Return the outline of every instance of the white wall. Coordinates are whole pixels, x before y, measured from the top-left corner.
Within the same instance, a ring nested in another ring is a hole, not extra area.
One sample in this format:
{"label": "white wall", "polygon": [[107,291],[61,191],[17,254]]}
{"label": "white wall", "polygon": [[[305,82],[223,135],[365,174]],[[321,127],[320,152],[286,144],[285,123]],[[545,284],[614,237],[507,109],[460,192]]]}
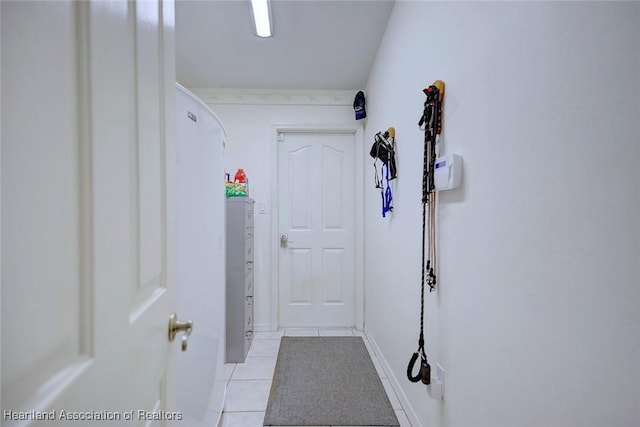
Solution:
{"label": "white wall", "polygon": [[[380,194],[370,185],[365,188],[365,323],[423,426],[480,427],[507,427],[640,426],[640,183],[640,3],[405,2],[399,1],[395,6],[368,83],[368,119],[365,141],[372,141],[374,132],[395,125],[398,148],[399,175],[394,193],[395,211],[393,219],[380,218]],[[446,370],[445,403],[429,400],[424,386],[406,381],[406,365],[417,345],[419,312],[422,147],[423,137],[417,126],[425,97],[420,90],[438,78],[446,82],[444,130],[447,151],[461,154],[464,159],[464,186],[441,196],[439,208],[439,291],[427,296],[427,350],[433,364],[440,362]],[[367,155],[365,184],[370,182],[370,160]]]}
{"label": "white wall", "polygon": [[[255,211],[255,267],[254,324],[256,330],[269,330],[278,327],[271,324],[273,312],[271,305],[271,263],[276,261],[272,254],[273,242],[279,237],[271,235],[271,194],[273,168],[278,166],[271,164],[275,137],[274,124],[295,124],[348,123],[354,120],[353,107],[348,105],[275,105],[267,103],[258,95],[240,95],[247,100],[239,104],[219,104],[211,100],[210,92],[196,89],[195,93],[202,97],[221,119],[227,132],[227,143],[225,151],[225,167],[232,179],[237,168],[243,167],[249,180],[250,197],[256,200]],[[259,202],[265,202],[267,206],[267,214],[259,214]],[[277,102],[282,102],[280,93],[264,95],[268,98],[278,98]]]}

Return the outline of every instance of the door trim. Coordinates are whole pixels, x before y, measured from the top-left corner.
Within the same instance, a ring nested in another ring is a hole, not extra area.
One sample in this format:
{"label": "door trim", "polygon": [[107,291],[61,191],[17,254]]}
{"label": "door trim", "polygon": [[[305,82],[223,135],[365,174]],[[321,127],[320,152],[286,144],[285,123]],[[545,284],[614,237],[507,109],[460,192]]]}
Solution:
{"label": "door trim", "polygon": [[279,242],[278,238],[279,228],[279,196],[278,192],[279,184],[279,135],[289,133],[350,133],[354,135],[355,142],[354,163],[354,171],[355,181],[353,186],[354,192],[355,223],[354,232],[355,293],[354,306],[354,316],[355,326],[359,331],[364,329],[364,286],[363,282],[364,242],[364,193],[363,171],[364,135],[363,127],[360,123],[288,124],[273,124],[271,148],[271,163],[272,167],[271,178],[272,185],[271,190],[271,229],[270,233],[271,247],[271,298],[270,329],[276,331],[279,326]]}
{"label": "door trim", "polygon": [[[2,101],[2,89],[0,84],[0,307],[2,307],[2,293],[1,291],[4,287],[2,281],[2,226],[1,228],[2,220],[2,174],[2,131],[1,133],[2,125]],[[2,365],[2,338],[0,335],[0,368]],[[0,43],[0,70],[2,69],[1,64],[1,57],[2,59],[1,50],[1,41]],[[0,385],[0,402],[2,402],[2,388]],[[2,317],[0,314],[0,332],[2,329]],[[1,4],[0,7],[0,25],[2,21],[1,16]],[[1,79],[1,70],[0,72],[0,81]],[[1,33],[1,25],[0,27],[0,35]]]}

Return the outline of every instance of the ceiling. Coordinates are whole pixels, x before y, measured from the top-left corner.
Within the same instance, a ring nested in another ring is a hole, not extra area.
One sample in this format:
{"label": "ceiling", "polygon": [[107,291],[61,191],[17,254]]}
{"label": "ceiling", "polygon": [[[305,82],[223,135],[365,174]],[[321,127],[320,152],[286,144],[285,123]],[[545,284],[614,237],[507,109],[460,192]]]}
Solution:
{"label": "ceiling", "polygon": [[343,0],[339,1],[317,0],[271,0],[271,6],[274,37],[263,39],[255,36],[252,25],[249,0],[226,0],[195,1],[177,0],[176,5],[176,53],[178,82],[192,88],[286,89],[351,90],[364,88],[393,6],[393,1],[370,0],[362,1]]}

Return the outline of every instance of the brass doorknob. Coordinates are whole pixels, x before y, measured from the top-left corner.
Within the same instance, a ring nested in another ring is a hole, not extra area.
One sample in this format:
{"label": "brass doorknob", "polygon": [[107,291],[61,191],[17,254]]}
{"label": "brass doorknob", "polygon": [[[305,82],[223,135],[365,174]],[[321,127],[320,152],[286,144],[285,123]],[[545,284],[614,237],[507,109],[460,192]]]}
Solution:
{"label": "brass doorknob", "polygon": [[173,342],[178,332],[184,332],[184,335],[182,337],[182,346],[181,344],[182,351],[186,351],[188,338],[192,331],[193,327],[193,321],[179,322],[177,319],[177,314],[173,312],[170,316],[169,323],[168,337],[170,342]]}

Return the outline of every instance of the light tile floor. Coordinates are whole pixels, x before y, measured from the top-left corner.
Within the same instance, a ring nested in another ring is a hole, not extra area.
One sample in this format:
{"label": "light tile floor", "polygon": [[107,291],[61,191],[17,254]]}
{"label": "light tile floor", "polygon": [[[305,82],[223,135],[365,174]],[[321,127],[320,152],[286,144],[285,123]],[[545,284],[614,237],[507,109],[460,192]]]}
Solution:
{"label": "light tile floor", "polygon": [[221,423],[221,427],[262,427],[266,409],[280,343],[280,337],[285,336],[361,336],[370,353],[375,367],[381,379],[401,427],[411,427],[400,402],[395,393],[365,334],[359,331],[345,329],[339,330],[318,330],[291,329],[277,332],[255,332],[254,340],[245,363],[224,365],[228,382],[227,391]]}

